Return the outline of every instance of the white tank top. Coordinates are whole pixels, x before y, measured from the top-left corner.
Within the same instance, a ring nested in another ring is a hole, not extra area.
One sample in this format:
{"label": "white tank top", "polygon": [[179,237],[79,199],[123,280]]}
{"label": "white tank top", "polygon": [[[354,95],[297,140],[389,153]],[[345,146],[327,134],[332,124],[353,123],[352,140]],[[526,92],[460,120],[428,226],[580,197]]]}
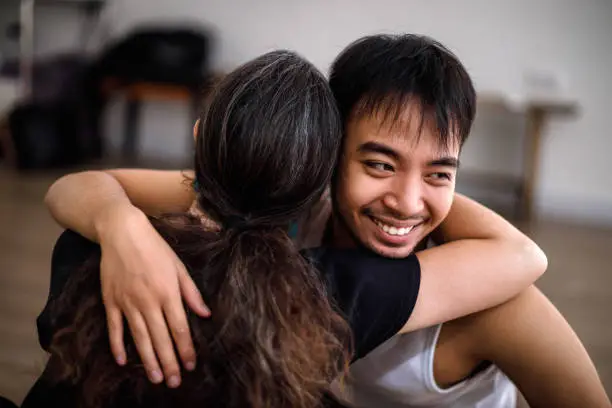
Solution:
{"label": "white tank top", "polygon": [[492,365],[470,378],[449,388],[443,389],[438,386],[434,379],[433,363],[435,350],[441,325],[405,334],[394,336],[366,356],[351,365],[348,376],[341,382],[337,380],[332,384],[332,392],[339,402],[351,407],[372,408],[442,407],[464,408],[515,408],[517,399],[515,386],[497,367]]}

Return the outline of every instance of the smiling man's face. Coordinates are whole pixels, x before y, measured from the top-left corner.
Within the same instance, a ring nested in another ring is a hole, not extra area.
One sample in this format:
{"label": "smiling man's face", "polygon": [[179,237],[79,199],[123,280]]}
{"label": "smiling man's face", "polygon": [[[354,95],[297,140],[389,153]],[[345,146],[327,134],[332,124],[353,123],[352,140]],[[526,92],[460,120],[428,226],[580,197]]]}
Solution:
{"label": "smiling man's face", "polygon": [[420,242],[436,228],[448,214],[453,199],[460,147],[458,137],[449,137],[452,142],[441,145],[434,123],[426,119],[422,122],[419,104],[411,104],[396,118],[388,119],[381,113],[356,117],[348,122],[342,154],[334,187],[335,210],[334,221],[334,242],[340,246],[362,245],[385,257],[400,258],[408,256]]}

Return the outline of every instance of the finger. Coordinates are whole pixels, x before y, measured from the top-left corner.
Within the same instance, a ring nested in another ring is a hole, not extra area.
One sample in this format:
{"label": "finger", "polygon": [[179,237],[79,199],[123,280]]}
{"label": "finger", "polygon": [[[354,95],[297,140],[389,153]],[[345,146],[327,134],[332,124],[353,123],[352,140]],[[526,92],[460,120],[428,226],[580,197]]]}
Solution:
{"label": "finger", "polygon": [[201,317],[210,317],[210,311],[204,302],[200,291],[197,287],[193,280],[186,270],[183,265],[180,265],[178,277],[180,290],[183,298],[188,306]]}
{"label": "finger", "polygon": [[188,323],[184,308],[181,302],[178,301],[169,303],[164,309],[165,317],[169,327],[181,360],[185,368],[190,371],[195,370],[196,356]]}
{"label": "finger", "polygon": [[109,341],[111,349],[117,363],[121,366],[125,365],[126,361],[126,356],[125,347],[123,339],[123,318],[121,310],[112,304],[106,306],[106,312],[109,335]]}
{"label": "finger", "polygon": [[163,369],[167,384],[171,388],[175,388],[179,386],[181,381],[180,372],[180,368],[175,354],[174,347],[165,318],[160,310],[156,310],[147,312],[144,316],[152,341],[155,351]]}
{"label": "finger", "polygon": [[154,351],[153,346],[145,320],[141,314],[134,309],[126,312],[126,316],[135,345],[151,382],[158,384],[162,382],[164,378]]}

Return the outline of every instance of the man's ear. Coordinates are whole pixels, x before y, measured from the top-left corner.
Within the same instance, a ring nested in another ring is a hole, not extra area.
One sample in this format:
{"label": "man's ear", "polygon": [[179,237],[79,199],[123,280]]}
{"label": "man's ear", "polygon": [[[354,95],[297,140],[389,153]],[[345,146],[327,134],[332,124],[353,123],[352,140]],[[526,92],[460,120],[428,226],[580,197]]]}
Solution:
{"label": "man's ear", "polygon": [[198,118],[195,123],[193,130],[193,135],[195,141],[197,138],[198,130],[200,122],[200,119]]}

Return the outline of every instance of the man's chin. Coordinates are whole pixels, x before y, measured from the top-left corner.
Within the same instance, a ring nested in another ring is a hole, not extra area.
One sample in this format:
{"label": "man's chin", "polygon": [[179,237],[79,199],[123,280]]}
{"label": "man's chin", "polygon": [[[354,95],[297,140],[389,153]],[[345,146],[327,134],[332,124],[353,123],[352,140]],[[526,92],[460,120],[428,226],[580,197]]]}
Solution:
{"label": "man's chin", "polygon": [[405,258],[411,255],[416,247],[412,246],[392,247],[379,243],[374,244],[366,245],[367,248],[381,256],[387,258]]}

